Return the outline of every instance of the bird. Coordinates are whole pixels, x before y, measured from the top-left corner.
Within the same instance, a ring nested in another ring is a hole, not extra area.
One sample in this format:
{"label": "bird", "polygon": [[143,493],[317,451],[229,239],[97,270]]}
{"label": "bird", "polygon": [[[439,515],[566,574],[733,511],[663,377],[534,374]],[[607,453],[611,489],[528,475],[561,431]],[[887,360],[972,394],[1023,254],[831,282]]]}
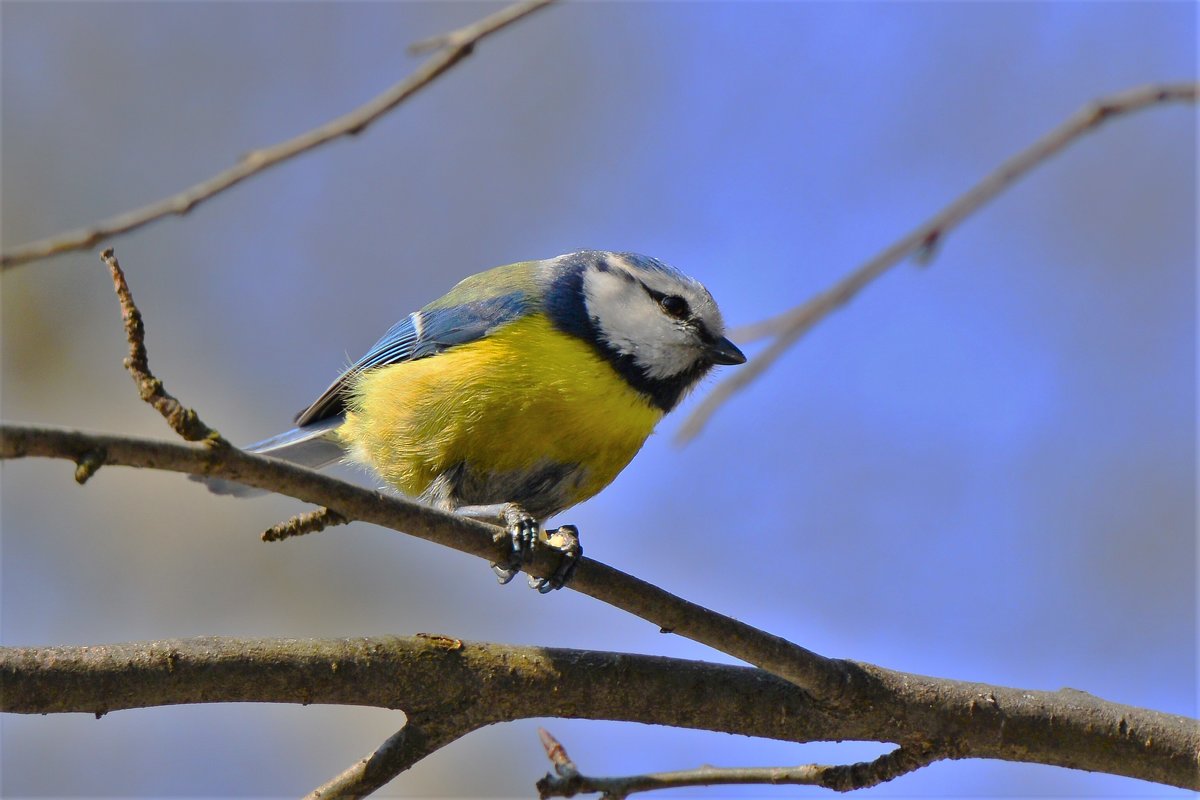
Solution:
{"label": "bird", "polygon": [[[502,526],[511,543],[507,562],[491,565],[501,583],[507,583],[544,543],[562,552],[560,567],[547,579],[530,577],[530,585],[545,593],[568,582],[582,553],[574,525],[544,532],[545,520],[599,493],[628,465],[659,422],[716,366],[744,364],[746,356],[726,336],[722,315],[710,292],[698,281],[658,259],[630,252],[584,250],[501,266],[465,278],[444,295],[400,320],[294,419],[296,427],[243,449],[318,469],[343,460],[367,466],[395,491],[440,509]],[[257,491],[230,481],[199,476],[215,493],[247,495]]]}

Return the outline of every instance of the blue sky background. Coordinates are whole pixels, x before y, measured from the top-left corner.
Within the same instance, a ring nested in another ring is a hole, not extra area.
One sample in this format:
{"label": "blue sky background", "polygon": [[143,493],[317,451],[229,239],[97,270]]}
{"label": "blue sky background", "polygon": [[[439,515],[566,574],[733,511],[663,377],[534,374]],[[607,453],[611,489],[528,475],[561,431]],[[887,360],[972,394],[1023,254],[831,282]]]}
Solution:
{"label": "blue sky background", "polygon": [[[1146,82],[1196,79],[1196,6],[1187,3],[565,3],[486,41],[472,58],[367,132],[265,174],[198,209],[114,242],[147,321],[151,364],[169,388],[237,442],[276,433],[397,318],[487,266],[588,247],[642,250],[704,280],[735,326],[805,301],[1093,98]],[[589,555],[823,653],[920,673],[1044,690],[1069,686],[1127,704],[1196,715],[1196,110],[1174,106],[1115,121],[1070,148],[955,231],[929,269],[901,266],[819,327],[682,450],[670,440],[695,400],[673,415],[611,488],[561,518],[580,525]],[[289,499],[221,500],[177,476],[108,468],[79,489],[67,463],[30,461],[3,465],[1,639],[6,645],[83,644],[199,635],[340,636],[434,632],[480,640],[728,659],[580,595],[497,587],[483,562],[362,523],[276,546],[259,543],[258,531],[304,508]],[[151,202],[219,171],[243,153],[310,128],[365,101],[414,69],[406,44],[472,21],[497,6],[466,4],[4,3],[1,7],[3,245],[7,247]],[[400,714],[370,709],[238,705],[2,719],[3,795],[299,795],[333,775],[399,728]],[[3,418],[171,438],[120,368],[125,346],[107,273],[92,252],[21,267],[3,275]],[[610,723],[553,720],[547,725],[589,773],[866,759],[882,745],[795,745]],[[388,789],[400,795],[529,796],[546,763],[530,720],[483,730],[428,759]],[[941,764],[864,793],[882,796],[1185,796],[1147,783],[1030,765],[969,761]],[[726,787],[685,794],[710,797],[825,796],[822,790]]]}

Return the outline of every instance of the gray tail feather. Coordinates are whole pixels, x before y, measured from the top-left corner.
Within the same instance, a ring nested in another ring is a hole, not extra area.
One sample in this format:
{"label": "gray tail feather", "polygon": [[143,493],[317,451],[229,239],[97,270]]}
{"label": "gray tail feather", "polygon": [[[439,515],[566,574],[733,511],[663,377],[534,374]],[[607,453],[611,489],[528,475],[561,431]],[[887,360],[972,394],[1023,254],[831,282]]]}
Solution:
{"label": "gray tail feather", "polygon": [[[331,435],[343,422],[342,417],[334,417],[314,424],[296,428],[242,448],[246,451],[270,456],[315,469],[319,469],[336,462],[342,458],[344,451]],[[251,487],[230,480],[194,475],[190,479],[203,483],[215,494],[245,497],[267,494],[264,490]]]}

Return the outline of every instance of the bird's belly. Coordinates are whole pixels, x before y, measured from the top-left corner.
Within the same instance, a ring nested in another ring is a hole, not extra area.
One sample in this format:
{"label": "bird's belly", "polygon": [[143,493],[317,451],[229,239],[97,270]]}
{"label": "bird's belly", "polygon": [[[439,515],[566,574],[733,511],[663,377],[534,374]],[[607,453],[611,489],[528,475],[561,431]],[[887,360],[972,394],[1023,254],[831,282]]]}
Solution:
{"label": "bird's belly", "polygon": [[544,316],[536,315],[512,323],[482,339],[454,347],[430,357],[375,369],[362,376],[353,388],[346,421],[338,433],[352,456],[375,469],[387,482],[409,496],[421,496],[448,507],[516,502],[541,519],[590,497],[612,481],[630,461],[663,415],[584,342],[555,330]]}

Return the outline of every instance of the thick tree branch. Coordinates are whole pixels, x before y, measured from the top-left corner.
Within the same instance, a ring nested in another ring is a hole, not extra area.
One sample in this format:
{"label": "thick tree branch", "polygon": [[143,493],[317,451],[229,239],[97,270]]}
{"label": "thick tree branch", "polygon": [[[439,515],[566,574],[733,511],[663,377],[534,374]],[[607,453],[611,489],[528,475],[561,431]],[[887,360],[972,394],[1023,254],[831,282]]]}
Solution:
{"label": "thick tree branch", "polygon": [[1169,103],[1195,103],[1200,87],[1196,82],[1138,87],[1091,102],[1059,126],[1007,161],[924,223],[889,246],[831,287],[791,310],[734,332],[740,342],[775,337],[762,353],[717,385],[696,408],[676,434],[676,440],[682,442],[693,439],[717,410],[735,394],[758,378],[825,316],[852,300],[861,290],[902,260],[914,254],[923,261],[928,260],[955,226],[1050,157],[1109,119]]}
{"label": "thick tree branch", "polygon": [[[465,642],[442,635],[421,634],[411,637],[372,637],[326,640],[201,638],[79,647],[0,648],[0,672],[6,689],[0,696],[0,711],[31,714],[77,712],[100,714],[125,709],[212,702],[264,702],[370,706],[399,710],[412,717],[455,716],[471,728],[529,717],[603,718],[691,727],[702,718],[707,729],[780,739],[823,737],[840,730],[862,737],[866,729],[842,723],[816,708],[809,696],[787,683],[756,669],[641,655]],[[692,702],[721,688],[746,697],[711,697],[703,703]]]}
{"label": "thick tree branch", "polygon": [[642,655],[469,643],[440,635],[332,640],[251,640],[212,638],[84,647],[0,648],[0,711],[23,713],[106,712],[128,708],[211,702],[274,702],[366,705],[402,710],[423,729],[424,743],[400,736],[347,773],[347,784],[396,772],[466,732],[497,722],[536,717],[607,719],[719,731],[796,742],[848,740],[895,742],[901,749],[866,765],[807,768],[823,784],[839,790],[920,767],[923,758],[991,758],[1093,770],[1200,790],[1200,726],[1185,718],[1115,704],[1069,689],[1052,692],[1013,689],[930,678],[857,665],[877,678],[875,685],[858,685],[853,702],[833,710],[786,682],[756,669]]}
{"label": "thick tree branch", "polygon": [[0,255],[0,270],[62,253],[89,248],[104,240],[133,231],[166,216],[186,214],[199,204],[267,169],[340,137],[358,134],[376,120],[408,99],[470,54],[477,42],[547,5],[554,0],[526,0],[505,8],[471,25],[413,46],[423,52],[436,47],[438,51],[410,76],[359,108],[307,132],[273,146],[252,151],[244,156],[233,166],[216,175],[162,201],[122,214],[89,227],[60,234],[25,244]]}

